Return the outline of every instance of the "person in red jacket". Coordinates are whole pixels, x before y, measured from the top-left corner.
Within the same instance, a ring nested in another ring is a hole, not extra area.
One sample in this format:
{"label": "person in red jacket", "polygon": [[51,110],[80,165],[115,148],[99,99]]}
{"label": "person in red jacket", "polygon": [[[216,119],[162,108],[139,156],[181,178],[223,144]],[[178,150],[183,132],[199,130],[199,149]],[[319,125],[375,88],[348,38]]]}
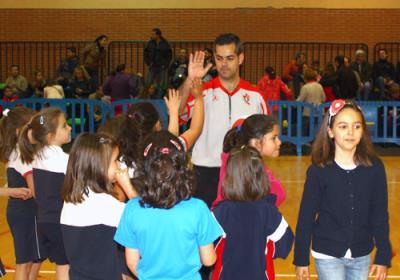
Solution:
{"label": "person in red jacket", "polygon": [[[11,87],[7,86],[6,86],[3,91],[3,96],[2,101],[5,102],[13,102],[19,99],[17,95],[13,93],[13,89]],[[0,116],[4,115],[3,114],[3,106],[0,105]]]}
{"label": "person in red jacket", "polygon": [[[281,92],[285,95],[287,100],[292,100],[293,96],[292,92],[276,73],[273,67],[269,66],[265,68],[265,75],[258,81],[257,86],[261,93],[266,103],[270,100],[281,100]],[[277,112],[279,107],[277,104],[273,108],[273,112]]]}

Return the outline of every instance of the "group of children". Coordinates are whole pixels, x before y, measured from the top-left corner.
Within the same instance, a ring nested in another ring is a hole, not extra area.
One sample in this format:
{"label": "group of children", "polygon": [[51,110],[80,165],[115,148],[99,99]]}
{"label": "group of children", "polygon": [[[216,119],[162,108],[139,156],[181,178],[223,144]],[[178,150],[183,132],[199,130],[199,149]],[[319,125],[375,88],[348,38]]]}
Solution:
{"label": "group of children", "polygon": [[36,279],[42,261],[47,258],[56,264],[57,279],[191,279],[201,279],[199,271],[202,265],[211,266],[215,264],[211,279],[274,279],[273,258],[287,258],[295,239],[294,262],[298,279],[309,279],[309,253],[312,240],[312,252],[320,279],[367,279],[371,249],[378,249],[371,272],[376,274],[378,279],[384,279],[391,261],[391,250],[389,238],[387,190],[384,166],[374,153],[362,112],[352,101],[335,100],[326,114],[312,149],[312,164],[308,170],[300,209],[295,238],[289,225],[277,209],[286,196],[282,185],[264,163],[264,157],[278,157],[280,148],[279,127],[273,116],[253,115],[236,124],[225,136],[218,194],[211,212],[203,201],[193,197],[196,183],[188,162],[188,151],[200,134],[204,120],[201,80],[194,80],[192,86],[195,107],[190,128],[179,136],[179,114],[180,94],[172,89],[165,99],[170,116],[168,131],[162,131],[157,110],[148,103],[135,104],[115,125],[104,127],[96,134],[83,133],[76,138],[68,156],[61,147],[71,141],[71,129],[66,122],[64,113],[59,108],[47,108],[38,112],[22,107],[13,108],[2,120],[0,126],[0,159],[7,164],[8,189],[0,189],[2,195],[10,196],[7,211],[7,218],[14,241],[16,264],[15,279]]}

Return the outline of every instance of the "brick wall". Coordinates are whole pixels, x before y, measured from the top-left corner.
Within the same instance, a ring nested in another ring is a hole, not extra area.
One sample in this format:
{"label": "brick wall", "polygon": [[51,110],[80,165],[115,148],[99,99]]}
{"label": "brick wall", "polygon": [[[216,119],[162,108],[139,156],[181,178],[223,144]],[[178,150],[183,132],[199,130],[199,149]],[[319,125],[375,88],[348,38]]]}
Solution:
{"label": "brick wall", "polygon": [[43,9],[6,9],[0,10],[0,40],[4,41],[23,40],[89,40],[102,33],[108,34],[113,40],[147,40],[152,27],[159,26],[163,31],[166,37],[171,40],[211,40],[219,33],[229,31],[235,32],[245,41],[319,41],[342,42],[366,42],[370,47],[379,41],[395,41],[400,39],[400,9],[288,9],[274,9],[165,9],[115,10],[65,10]]}

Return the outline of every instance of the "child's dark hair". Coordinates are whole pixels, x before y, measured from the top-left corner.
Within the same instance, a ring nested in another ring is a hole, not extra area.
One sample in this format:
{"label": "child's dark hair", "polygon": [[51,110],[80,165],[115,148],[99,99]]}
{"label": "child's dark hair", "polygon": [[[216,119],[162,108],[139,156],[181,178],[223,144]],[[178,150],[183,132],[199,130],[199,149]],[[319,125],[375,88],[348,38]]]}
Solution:
{"label": "child's dark hair", "polygon": [[23,163],[31,163],[36,155],[38,155],[43,148],[48,145],[48,138],[49,134],[55,135],[59,122],[59,117],[65,113],[62,110],[56,107],[50,107],[42,110],[34,115],[29,123],[23,127],[20,133],[18,141],[19,146],[21,155],[21,159]]}
{"label": "child's dark hair", "polygon": [[143,143],[142,156],[142,161],[140,162],[139,175],[134,185],[139,187],[141,194],[141,199],[140,203],[142,207],[151,206],[149,207],[169,209],[173,207],[181,201],[188,199],[193,195],[195,187],[192,171],[188,167],[188,162],[186,153],[183,145],[177,137],[167,131],[158,131],[149,135]]}
{"label": "child's dark hair", "polygon": [[353,100],[346,100],[343,107],[335,116],[329,117],[329,111],[326,112],[325,116],[312,146],[311,156],[313,164],[323,167],[333,162],[335,155],[335,147],[334,140],[328,135],[328,127],[332,129],[337,115],[345,109],[352,109],[360,114],[363,132],[363,134],[354,154],[354,162],[361,165],[368,166],[372,164],[371,159],[376,156],[376,154],[369,134],[364,116],[360,108]]}
{"label": "child's dark hair", "polygon": [[34,109],[19,106],[12,109],[8,112],[7,116],[3,116],[0,122],[0,162],[8,162],[12,151],[16,148],[18,139],[17,130],[21,130],[22,127],[27,124],[35,113]]}
{"label": "child's dark hair", "polygon": [[140,147],[140,141],[147,137],[154,129],[155,126],[160,119],[158,112],[154,106],[151,103],[145,102],[134,104],[129,108],[124,121],[121,126],[120,131],[118,137],[118,142],[120,149],[120,153],[123,157],[125,164],[129,167],[133,167],[132,163],[137,161],[139,157],[138,154],[138,147]]}
{"label": "child's dark hair", "polygon": [[276,73],[273,67],[271,66],[267,66],[265,69],[265,73],[268,75],[270,80],[274,80],[276,77]]}
{"label": "child's dark hair", "polygon": [[113,186],[108,177],[108,171],[112,157],[113,152],[118,148],[117,143],[113,138],[106,134],[96,134],[82,133],[75,140],[70,152],[66,174],[62,193],[62,197],[64,201],[72,203],[81,203],[84,199],[84,194],[88,194],[89,188],[96,193],[102,193],[113,194]]}
{"label": "child's dark hair", "polygon": [[248,145],[251,139],[263,139],[264,135],[272,131],[274,126],[278,124],[276,118],[271,115],[255,114],[250,116],[245,120],[241,126],[235,127],[229,130],[226,134],[224,138],[223,145],[223,152],[227,153],[231,151],[234,147],[240,147],[244,145]]}
{"label": "child's dark hair", "polygon": [[244,145],[241,147],[232,149],[229,155],[224,182],[223,196],[226,200],[239,201],[255,201],[267,196],[270,192],[270,185],[269,180],[264,168],[263,160],[260,154],[256,149],[249,146]]}

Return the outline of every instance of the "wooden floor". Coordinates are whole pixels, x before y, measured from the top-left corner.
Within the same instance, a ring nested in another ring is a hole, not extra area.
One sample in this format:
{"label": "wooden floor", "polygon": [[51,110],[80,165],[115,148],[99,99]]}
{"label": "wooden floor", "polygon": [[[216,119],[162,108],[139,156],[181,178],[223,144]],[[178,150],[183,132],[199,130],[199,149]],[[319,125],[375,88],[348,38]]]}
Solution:
{"label": "wooden floor", "polygon": [[[299,205],[302,193],[303,185],[305,177],[305,173],[310,162],[310,157],[305,157],[283,156],[276,159],[268,160],[268,164],[274,172],[275,176],[281,180],[286,190],[287,198],[280,209],[293,230],[295,228]],[[400,157],[382,157],[386,168],[388,183],[391,238],[393,249],[397,253],[392,262],[392,267],[389,271],[389,279],[400,279],[400,215],[399,211],[400,201]],[[15,264],[14,259],[12,240],[6,220],[5,216],[6,206],[6,198],[0,198],[0,255],[7,269],[13,270]],[[275,261],[275,267],[277,275],[277,279],[295,279],[294,274],[294,268],[292,264],[293,257],[292,253],[287,260],[279,260]],[[46,262],[42,265],[40,279],[55,279],[53,264]],[[4,183],[4,167],[0,165],[1,171],[0,181],[1,187]],[[4,279],[13,279],[13,274],[11,270]],[[312,265],[311,271],[315,275],[315,270]]]}

